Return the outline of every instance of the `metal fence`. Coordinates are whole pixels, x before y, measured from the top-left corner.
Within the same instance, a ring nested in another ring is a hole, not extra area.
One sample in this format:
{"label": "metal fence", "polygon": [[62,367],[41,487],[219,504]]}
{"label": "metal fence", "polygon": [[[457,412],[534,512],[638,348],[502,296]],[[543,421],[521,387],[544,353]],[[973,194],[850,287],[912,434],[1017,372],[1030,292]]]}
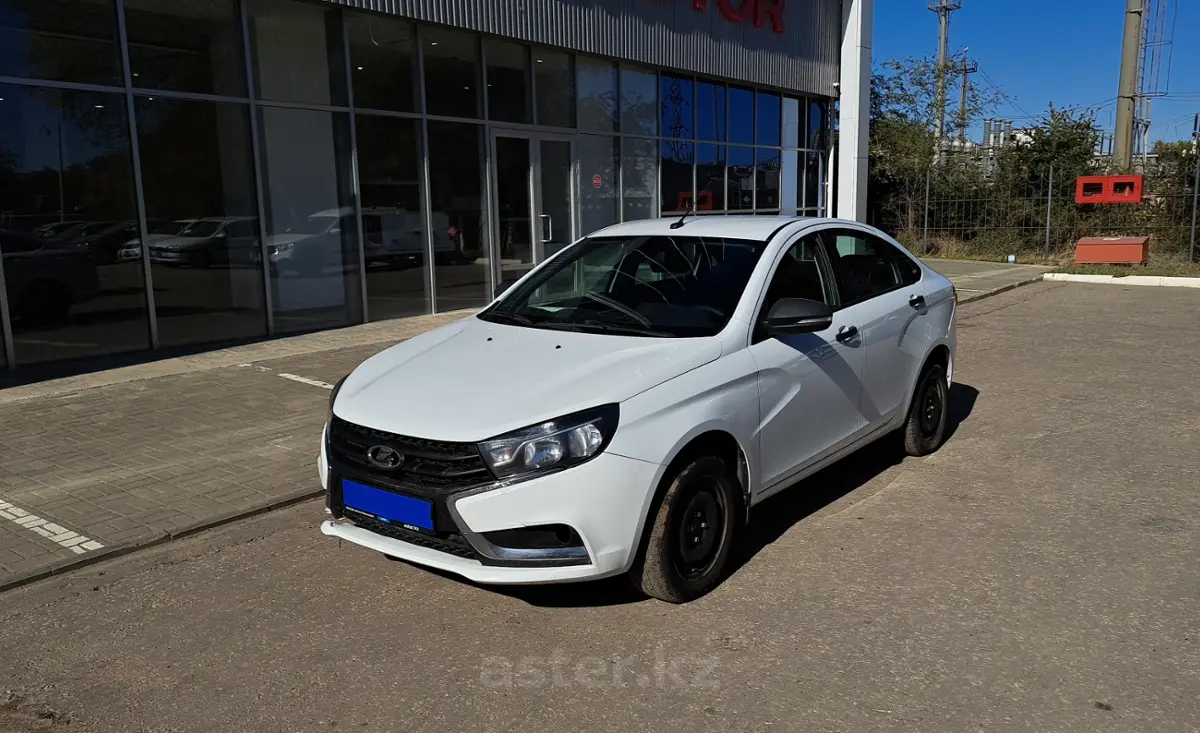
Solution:
{"label": "metal fence", "polygon": [[1080,238],[1094,236],[1149,236],[1152,256],[1158,259],[1200,261],[1196,216],[1197,200],[1195,184],[1147,176],[1144,202],[1137,204],[1077,204],[1075,200],[1076,177],[1056,174],[1053,168],[1015,183],[981,171],[973,160],[974,169],[955,162],[932,165],[924,175],[888,187],[873,211],[877,224],[915,252],[943,256],[1002,258],[1008,256],[1057,258],[1071,252]]}

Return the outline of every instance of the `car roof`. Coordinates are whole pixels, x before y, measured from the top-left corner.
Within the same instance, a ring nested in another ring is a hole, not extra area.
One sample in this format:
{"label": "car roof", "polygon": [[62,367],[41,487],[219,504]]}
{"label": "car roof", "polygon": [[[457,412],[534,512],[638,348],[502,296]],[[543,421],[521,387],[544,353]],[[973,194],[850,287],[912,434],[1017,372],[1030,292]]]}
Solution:
{"label": "car roof", "polygon": [[784,228],[796,224],[809,225],[831,223],[859,226],[856,222],[827,218],[795,216],[757,216],[749,215],[715,216],[690,216],[685,219],[682,226],[672,230],[671,225],[679,221],[677,216],[654,219],[636,220],[613,225],[594,232],[590,236],[651,236],[655,235],[682,236],[718,237],[765,241]]}

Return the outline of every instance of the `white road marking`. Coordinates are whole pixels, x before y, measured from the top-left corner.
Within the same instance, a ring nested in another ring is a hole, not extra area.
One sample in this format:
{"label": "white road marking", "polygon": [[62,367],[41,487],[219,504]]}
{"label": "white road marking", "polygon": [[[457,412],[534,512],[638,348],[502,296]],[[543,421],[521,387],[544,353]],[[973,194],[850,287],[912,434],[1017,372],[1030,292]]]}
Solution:
{"label": "white road marking", "polygon": [[254,364],[241,364],[240,367],[245,368],[252,368],[263,372],[276,374],[277,376],[297,382],[329,390],[333,389],[334,385],[326,382],[289,373],[276,373],[269,368]]}
{"label": "white road marking", "polygon": [[77,554],[81,554],[104,548],[103,544],[38,516],[16,506],[0,497],[0,519],[4,519],[33,532]]}
{"label": "white road marking", "polygon": [[334,385],[321,381],[288,373],[279,373],[278,376],[290,380],[329,390],[333,389]]}

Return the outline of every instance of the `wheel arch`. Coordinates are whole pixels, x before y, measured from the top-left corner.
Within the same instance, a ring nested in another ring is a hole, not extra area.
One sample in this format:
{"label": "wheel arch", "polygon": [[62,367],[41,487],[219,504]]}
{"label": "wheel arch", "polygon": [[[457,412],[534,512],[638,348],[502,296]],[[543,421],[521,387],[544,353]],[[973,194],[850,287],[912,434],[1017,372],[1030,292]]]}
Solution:
{"label": "wheel arch", "polygon": [[917,388],[926,369],[932,364],[940,364],[945,370],[947,375],[948,383],[953,380],[954,360],[954,354],[949,343],[945,341],[939,341],[930,350],[923,361],[921,367],[909,388],[909,392],[906,400],[904,409],[898,419],[902,420],[907,419]]}
{"label": "wheel arch", "polygon": [[733,434],[717,426],[696,431],[680,440],[664,462],[656,478],[654,489],[642,511],[636,536],[639,540],[629,559],[630,565],[645,552],[649,537],[650,517],[661,501],[674,475],[689,461],[698,456],[715,455],[733,466],[736,479],[739,485],[741,520],[742,524],[749,522],[751,489],[751,470],[748,453]]}

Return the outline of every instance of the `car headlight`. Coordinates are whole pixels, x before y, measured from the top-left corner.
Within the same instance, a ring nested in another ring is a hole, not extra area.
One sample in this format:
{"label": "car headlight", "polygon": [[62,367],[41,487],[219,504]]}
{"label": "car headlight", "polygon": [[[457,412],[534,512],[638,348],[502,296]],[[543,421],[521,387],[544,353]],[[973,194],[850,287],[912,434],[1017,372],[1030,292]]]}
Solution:
{"label": "car headlight", "polygon": [[611,439],[617,427],[619,411],[616,403],[547,421],[487,440],[479,444],[480,452],[488,466],[497,478],[502,478],[560,470],[589,460],[602,452]]}
{"label": "car headlight", "polygon": [[333,409],[336,398],[341,388],[349,375],[346,375],[336,382],[331,391],[328,408],[327,422],[331,422],[333,417]]}

